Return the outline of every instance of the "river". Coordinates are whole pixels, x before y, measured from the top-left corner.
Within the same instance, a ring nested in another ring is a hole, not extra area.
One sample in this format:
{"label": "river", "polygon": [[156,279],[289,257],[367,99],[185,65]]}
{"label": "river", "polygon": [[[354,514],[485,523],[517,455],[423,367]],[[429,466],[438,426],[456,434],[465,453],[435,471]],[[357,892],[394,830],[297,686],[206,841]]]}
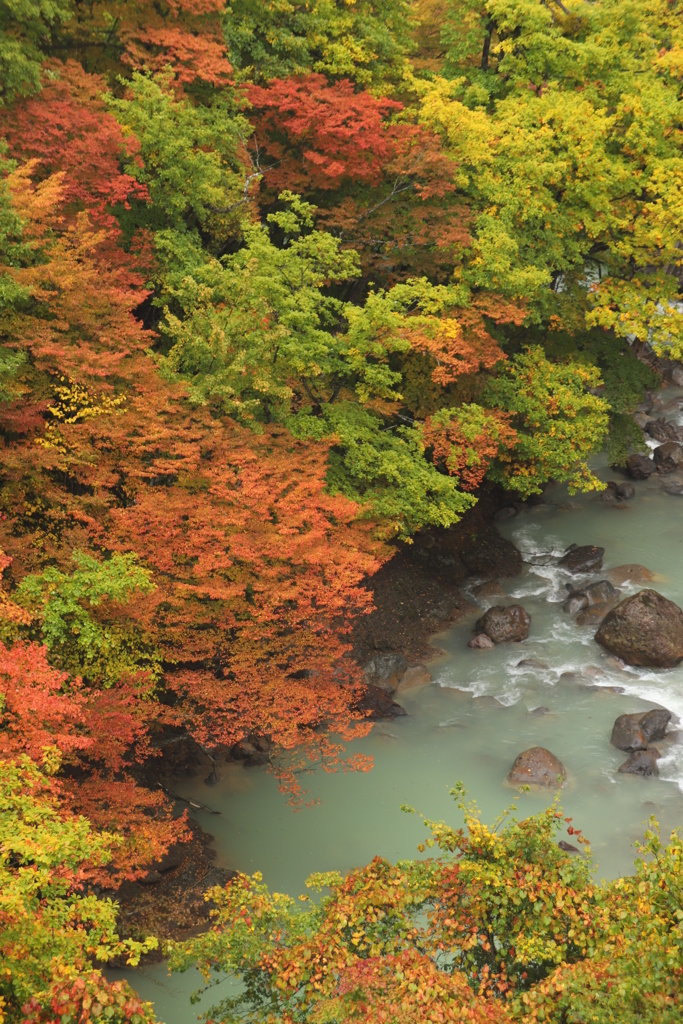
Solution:
{"label": "river", "polygon": [[[478,652],[467,647],[474,619],[466,618],[432,642],[444,653],[431,663],[432,685],[399,696],[408,717],[374,725],[370,736],[348,748],[374,756],[374,770],[364,774],[313,772],[303,780],[316,804],[293,813],[268,770],[225,764],[217,784],[208,789],[199,778],[176,784],[181,795],[211,805],[220,815],[196,814],[204,828],[215,836],[220,862],[249,873],[260,869],[271,888],[298,896],[311,871],[347,870],[380,854],[392,860],[413,857],[425,831],[418,817],[402,814],[400,804],[409,803],[429,817],[461,822],[448,791],[460,779],[489,821],[516,798],[520,817],[548,804],[550,797],[532,793],[517,797],[504,780],[517,753],[536,744],[550,749],[569,770],[561,806],[591,841],[599,879],[629,872],[636,843],[652,813],[656,815],[665,833],[683,823],[683,738],[672,723],[669,737],[657,745],[662,754],[659,778],[647,779],[616,773],[627,755],[609,745],[612,724],[618,715],[663,705],[683,721],[683,665],[671,670],[621,669],[611,663],[593,639],[596,627],[579,627],[562,609],[566,583],[578,581],[556,567],[556,559],[570,543],[604,546],[604,571],[626,563],[640,563],[657,574],[651,586],[683,607],[683,498],[663,493],[657,474],[648,481],[636,482],[636,497],[619,505],[602,501],[593,495],[569,497],[564,487],[550,487],[544,502],[499,525],[528,560],[523,576],[502,582],[508,600],[521,602],[532,616],[529,640]],[[168,1024],[190,1024],[202,1008],[221,997],[215,988],[199,1007],[189,1005],[189,994],[199,983],[198,975],[168,978],[164,964],[126,973],[132,985],[146,998],[154,1000],[159,1017]],[[592,467],[605,480],[615,477],[602,457]],[[518,665],[526,658],[544,663],[545,669]],[[679,388],[661,393],[666,401],[683,395]],[[622,587],[623,597],[642,589],[642,585]],[[482,607],[501,602],[501,598],[489,598]],[[681,414],[667,416],[683,424]]]}

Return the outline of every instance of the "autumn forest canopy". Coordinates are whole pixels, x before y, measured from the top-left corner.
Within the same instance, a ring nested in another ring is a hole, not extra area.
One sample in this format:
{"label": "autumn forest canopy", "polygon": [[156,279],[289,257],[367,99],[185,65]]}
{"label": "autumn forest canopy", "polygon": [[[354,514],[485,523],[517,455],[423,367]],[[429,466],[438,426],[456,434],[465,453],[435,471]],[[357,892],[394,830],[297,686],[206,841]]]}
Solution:
{"label": "autumn forest canopy", "polygon": [[[683,9],[681,0],[429,0],[0,0],[0,822],[0,1022],[47,1024],[95,1019],[146,1024],[152,1013],[122,982],[106,983],[97,972],[107,960],[143,956],[154,940],[117,939],[116,906],[97,894],[138,878],[189,831],[164,789],[145,783],[161,736],[188,734],[213,759],[242,741],[266,738],[283,792],[298,799],[297,764],[368,768],[344,753],[344,743],[369,731],[361,670],[351,655],[350,630],[373,600],[362,582],[423,530],[451,528],[493,486],[525,501],[556,480],[575,492],[601,488],[588,459],[604,449],[614,467],[646,445],[631,413],[658,379],[652,360],[683,361]],[[379,861],[347,877],[319,879],[328,895],[303,916],[252,878],[216,894],[220,928],[173,955],[179,964],[223,965],[243,977],[247,1002],[223,1007],[221,1019],[282,1022],[403,1021],[678,1021],[681,1011],[680,849],[648,836],[647,851],[665,865],[655,879],[646,856],[637,877],[605,895],[553,842],[556,811],[491,832],[470,808],[464,833],[430,823],[443,857],[393,868]],[[636,885],[641,903],[656,907],[648,940],[654,1003],[636,1002]],[[610,1016],[633,997],[633,1016]]]}

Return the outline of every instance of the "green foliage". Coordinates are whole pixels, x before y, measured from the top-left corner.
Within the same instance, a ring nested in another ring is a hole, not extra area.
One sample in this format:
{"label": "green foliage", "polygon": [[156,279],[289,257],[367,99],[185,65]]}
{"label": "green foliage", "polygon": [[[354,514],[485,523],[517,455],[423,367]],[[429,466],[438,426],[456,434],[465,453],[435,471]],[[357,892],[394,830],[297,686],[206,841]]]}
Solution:
{"label": "green foliage", "polygon": [[680,122],[680,56],[683,28],[680,4],[654,0],[636,4],[625,0],[541,4],[531,0],[451,0],[443,32],[448,49],[444,78],[422,86],[424,119],[438,130],[458,164],[457,179],[473,206],[475,221],[472,246],[465,263],[465,278],[484,287],[526,297],[532,317],[544,322],[555,316],[572,329],[595,325],[613,329],[621,337],[649,341],[657,352],[677,358],[683,353],[683,311],[677,304],[679,293],[682,158],[678,133]]}
{"label": "green foliage", "polygon": [[605,400],[590,393],[587,389],[598,387],[601,382],[599,369],[576,362],[553,363],[546,359],[541,347],[532,347],[515,356],[491,382],[486,393],[486,404],[512,414],[511,424],[517,431],[517,443],[493,464],[489,476],[524,496],[541,492],[543,485],[551,480],[566,482],[571,493],[603,488],[600,482],[590,471],[585,460],[591,453],[601,448],[607,436],[609,406]]}
{"label": "green foliage", "polygon": [[[60,972],[74,979],[82,971],[92,971],[91,957],[103,962],[122,955],[133,965],[139,961],[141,953],[158,945],[153,938],[142,943],[131,940],[119,941],[115,928],[117,904],[79,892],[91,866],[106,865],[120,841],[115,834],[93,831],[87,819],[63,814],[56,789],[49,778],[27,756],[16,762],[0,761],[0,947],[3,953],[0,968],[0,997],[4,997],[9,1024],[25,1019],[20,1008],[31,999],[46,1001],[52,982]],[[54,751],[46,751],[47,762],[55,769]]]}
{"label": "green foliage", "polygon": [[404,64],[403,55],[408,45],[410,6],[405,0],[318,0],[307,4],[299,0],[280,0],[267,4],[254,0],[233,0],[227,8],[224,21],[224,32],[231,60],[244,77],[266,79],[316,71],[333,78],[348,78],[364,84],[399,80]]}
{"label": "green foliage", "polygon": [[0,5],[0,104],[9,104],[16,96],[24,96],[39,89],[41,66],[44,55],[42,51],[50,42],[53,30],[68,21],[74,12],[71,0],[4,0]]}
{"label": "green foliage", "polygon": [[92,612],[107,602],[124,606],[136,593],[147,594],[154,590],[148,570],[137,564],[136,555],[115,553],[109,560],[102,562],[83,552],[77,550],[72,556],[77,568],[69,575],[51,566],[39,574],[25,577],[17,589],[14,600],[32,614],[35,623],[27,629],[30,639],[40,639],[47,646],[52,663],[87,680],[109,687],[125,675],[135,675],[141,670],[147,672],[153,683],[160,675],[160,656],[137,629],[126,623],[103,623]]}

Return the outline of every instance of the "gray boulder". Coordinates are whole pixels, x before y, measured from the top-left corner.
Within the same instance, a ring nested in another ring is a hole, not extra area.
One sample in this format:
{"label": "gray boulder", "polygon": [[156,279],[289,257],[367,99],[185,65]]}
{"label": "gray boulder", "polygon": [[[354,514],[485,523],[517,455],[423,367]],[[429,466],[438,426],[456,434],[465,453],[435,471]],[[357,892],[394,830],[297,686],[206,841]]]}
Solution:
{"label": "gray boulder", "polygon": [[651,458],[643,454],[635,454],[628,457],[626,461],[626,469],[630,477],[639,480],[644,480],[649,478],[655,471],[657,467]]}
{"label": "gray boulder", "polygon": [[678,365],[674,365],[670,372],[670,378],[673,384],[679,387],[683,387],[683,366]]}
{"label": "gray boulder", "polygon": [[630,755],[628,759],[618,769],[618,773],[632,774],[645,777],[657,776],[659,774],[657,764],[657,760],[660,756],[659,751],[653,747],[648,748],[650,749],[636,751]]}
{"label": "gray boulder", "polygon": [[670,712],[665,709],[654,709],[646,713],[626,714],[621,715],[615,720],[610,743],[619,749],[629,752],[646,749],[651,742],[663,739],[672,716]]}
{"label": "gray boulder", "polygon": [[667,441],[655,449],[653,459],[658,472],[663,475],[672,473],[683,468],[683,446],[673,441]]}
{"label": "gray boulder", "polygon": [[370,684],[381,688],[390,693],[395,691],[408,667],[408,660],[400,651],[375,655],[365,666],[364,670],[366,681]]}
{"label": "gray boulder", "polygon": [[558,564],[569,571],[575,573],[598,571],[602,566],[602,561],[605,548],[590,545],[582,546],[572,545],[565,552]]}
{"label": "gray boulder", "polygon": [[508,781],[515,785],[530,784],[556,788],[562,784],[566,778],[566,770],[561,761],[545,748],[539,747],[534,747],[519,753],[507,777]]}
{"label": "gray boulder", "polygon": [[595,636],[596,641],[627,664],[636,666],[669,668],[678,664],[683,658],[683,610],[654,590],[646,589],[623,601],[605,616]]}
{"label": "gray boulder", "polygon": [[531,617],[521,605],[496,605],[489,609],[475,624],[475,633],[484,634],[495,644],[512,641],[517,642],[525,640],[529,634]]}
{"label": "gray boulder", "polygon": [[618,485],[616,489],[616,496],[621,500],[630,500],[635,496],[636,492],[634,485],[628,482],[625,482]]}

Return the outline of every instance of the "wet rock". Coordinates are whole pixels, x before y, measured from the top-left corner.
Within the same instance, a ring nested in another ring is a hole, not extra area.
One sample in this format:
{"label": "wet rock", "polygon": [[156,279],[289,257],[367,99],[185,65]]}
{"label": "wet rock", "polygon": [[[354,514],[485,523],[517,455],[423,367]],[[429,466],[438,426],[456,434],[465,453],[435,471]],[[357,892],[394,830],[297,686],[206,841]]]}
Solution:
{"label": "wet rock", "polygon": [[680,477],[673,474],[666,477],[662,483],[662,489],[665,493],[676,496],[680,496],[683,495],[683,479]]}
{"label": "wet rock", "polygon": [[644,430],[647,425],[652,419],[650,415],[644,412],[636,412],[632,417],[637,426]]}
{"label": "wet rock", "polygon": [[549,667],[546,663],[536,659],[523,659],[517,663],[517,667],[545,670]]}
{"label": "wet rock", "polygon": [[618,769],[619,773],[633,774],[644,777],[658,776],[658,772],[657,761],[660,756],[659,752],[655,747],[651,747],[646,750],[638,750],[631,754],[627,760]]}
{"label": "wet rock", "polygon": [[602,602],[588,607],[578,614],[576,618],[577,625],[582,626],[599,626],[613,606],[613,603]]}
{"label": "wet rock", "polygon": [[647,434],[655,440],[662,442],[666,442],[671,441],[679,443],[683,442],[683,427],[671,422],[667,422],[663,417],[658,419],[649,421],[645,429]]}
{"label": "wet rock", "polygon": [[575,573],[590,572],[599,570],[602,565],[602,561],[604,554],[604,548],[590,545],[584,546],[579,546],[572,544],[566,551],[558,564],[569,571]]}
{"label": "wet rock", "polygon": [[233,745],[230,749],[230,755],[233,759],[243,761],[249,766],[264,764],[268,763],[269,759],[268,747],[261,749],[264,744],[259,744],[258,740],[250,736]]}
{"label": "wet rock", "polygon": [[621,500],[630,500],[635,496],[636,492],[634,485],[625,481],[617,486],[616,493],[617,497]]}
{"label": "wet rock", "polygon": [[365,680],[370,684],[383,689],[390,693],[395,691],[408,667],[408,660],[400,651],[375,655],[364,667]]}
{"label": "wet rock", "polygon": [[644,480],[649,478],[655,471],[657,467],[651,458],[643,454],[635,454],[628,457],[626,461],[626,469],[630,477],[637,480]]}
{"label": "wet rock", "polygon": [[601,678],[605,676],[605,672],[597,666],[589,666],[584,667],[583,672],[584,675],[591,678]]}
{"label": "wet rock", "polygon": [[499,709],[505,707],[498,699],[491,695],[480,695],[482,696],[477,696],[472,699],[472,703],[476,706],[481,707],[495,708]]}
{"label": "wet rock", "polygon": [[484,633],[480,633],[471,639],[468,644],[468,647],[476,650],[491,649],[495,647],[495,643]]}
{"label": "wet rock", "polygon": [[567,842],[563,840],[558,841],[558,847],[565,852],[572,853],[580,854],[581,852],[578,848]]}
{"label": "wet rock", "polygon": [[597,495],[599,501],[606,502],[615,502],[617,498],[616,490],[618,485],[615,481],[609,481],[605,489]]}
{"label": "wet rock", "polygon": [[607,580],[600,580],[584,588],[572,591],[563,605],[563,611],[573,614],[592,606],[606,606],[607,610],[612,607],[618,602],[619,594],[613,585]]}
{"label": "wet rock", "polygon": [[633,751],[646,749],[651,742],[663,739],[672,716],[671,712],[665,709],[654,709],[645,713],[625,714],[619,716],[615,721],[610,742],[613,746],[625,751]]}
{"label": "wet rock", "polygon": [[482,527],[472,538],[471,543],[460,553],[460,557],[469,575],[482,578],[507,578],[519,575],[523,567],[522,555],[512,542],[502,537],[494,527]]}
{"label": "wet rock", "polygon": [[545,748],[539,747],[533,747],[519,754],[516,759],[507,777],[509,782],[515,785],[530,784],[557,788],[566,778],[566,770],[561,761]]}
{"label": "wet rock", "polygon": [[672,367],[670,371],[670,378],[673,384],[679,387],[683,387],[683,367],[677,365]]}
{"label": "wet rock", "polygon": [[566,671],[561,673],[559,677],[558,682],[574,682],[579,681],[580,675],[576,672],[570,671]]}
{"label": "wet rock", "polygon": [[475,624],[475,631],[479,634],[484,633],[496,644],[510,641],[517,642],[525,640],[529,634],[531,617],[521,605],[495,605],[486,612]]}
{"label": "wet rock", "polygon": [[472,593],[477,600],[484,599],[491,597],[504,597],[505,593],[499,580],[495,580],[480,584],[473,589]]}
{"label": "wet rock", "polygon": [[616,586],[622,586],[629,583],[633,584],[637,584],[654,580],[656,576],[655,573],[641,565],[633,563],[634,564],[627,564],[613,568],[606,573],[609,580]]}
{"label": "wet rock", "polygon": [[390,693],[384,688],[371,684],[367,684],[355,704],[355,710],[364,713],[369,721],[385,720],[403,716],[407,714],[404,708],[393,700]]}
{"label": "wet rock", "polygon": [[673,441],[667,441],[655,449],[653,459],[658,472],[663,475],[672,473],[683,468],[683,446]]}
{"label": "wet rock", "polygon": [[539,706],[534,708],[529,711],[529,714],[536,716],[542,716],[551,713],[549,708],[543,706]]}
{"label": "wet rock", "polygon": [[432,676],[424,664],[417,664],[408,667],[404,673],[397,687],[398,691],[403,691],[420,687],[430,684],[432,680]]}
{"label": "wet rock", "polygon": [[518,515],[517,509],[513,506],[506,506],[497,511],[493,517],[495,521],[504,521]]}
{"label": "wet rock", "polygon": [[623,601],[605,616],[595,636],[596,641],[627,664],[637,666],[666,668],[676,666],[683,658],[683,610],[654,590],[646,589]]}

